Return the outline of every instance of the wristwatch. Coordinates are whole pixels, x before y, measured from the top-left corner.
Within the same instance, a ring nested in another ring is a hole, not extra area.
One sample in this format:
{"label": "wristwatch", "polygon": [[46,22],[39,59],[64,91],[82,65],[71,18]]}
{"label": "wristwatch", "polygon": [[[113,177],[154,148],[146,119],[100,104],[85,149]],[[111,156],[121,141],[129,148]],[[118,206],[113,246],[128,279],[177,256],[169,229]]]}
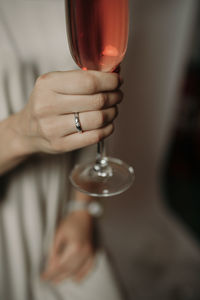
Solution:
{"label": "wristwatch", "polygon": [[67,205],[67,211],[68,213],[76,211],[81,211],[83,210],[88,212],[91,216],[96,217],[101,217],[103,214],[103,208],[101,204],[97,201],[93,201],[87,202],[75,200],[70,200],[68,204]]}

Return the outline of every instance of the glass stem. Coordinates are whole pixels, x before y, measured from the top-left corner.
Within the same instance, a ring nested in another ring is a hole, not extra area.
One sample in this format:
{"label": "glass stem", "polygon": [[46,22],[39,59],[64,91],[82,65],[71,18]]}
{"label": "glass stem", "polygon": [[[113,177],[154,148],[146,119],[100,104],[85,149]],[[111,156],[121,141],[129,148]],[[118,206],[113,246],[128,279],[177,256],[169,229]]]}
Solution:
{"label": "glass stem", "polygon": [[102,141],[97,144],[97,153],[96,160],[93,170],[99,175],[97,176],[104,177],[108,177],[112,176],[112,170],[108,163],[106,155],[105,143],[103,139]]}
{"label": "glass stem", "polygon": [[106,152],[105,143],[103,139],[102,141],[100,141],[97,145],[97,152],[96,163],[102,162],[100,161],[106,157]]}

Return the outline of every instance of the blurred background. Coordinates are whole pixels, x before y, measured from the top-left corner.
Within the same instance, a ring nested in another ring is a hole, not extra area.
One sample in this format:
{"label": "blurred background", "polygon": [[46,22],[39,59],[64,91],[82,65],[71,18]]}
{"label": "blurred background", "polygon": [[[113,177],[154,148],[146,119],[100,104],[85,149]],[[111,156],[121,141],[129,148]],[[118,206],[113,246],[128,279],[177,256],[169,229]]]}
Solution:
{"label": "blurred background", "polygon": [[125,299],[135,300],[200,300],[200,249],[199,245],[200,233],[200,103],[200,37],[199,33],[200,9],[198,0],[150,0],[130,0],[130,7],[131,20],[129,45],[127,55],[122,67],[122,73],[125,80],[124,88],[125,100],[121,108],[114,137],[109,140],[109,151],[117,157],[121,158],[134,166],[136,174],[136,179],[133,187],[127,192],[120,196],[104,200],[106,211],[104,218],[100,222],[103,240],[112,256],[124,289]]}

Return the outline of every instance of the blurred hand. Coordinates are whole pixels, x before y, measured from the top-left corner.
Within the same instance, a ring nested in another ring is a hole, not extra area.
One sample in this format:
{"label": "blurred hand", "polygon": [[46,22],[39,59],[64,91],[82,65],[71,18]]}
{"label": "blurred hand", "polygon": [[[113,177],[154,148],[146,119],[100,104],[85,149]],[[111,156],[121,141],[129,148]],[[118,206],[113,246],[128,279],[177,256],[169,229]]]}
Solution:
{"label": "blurred hand", "polygon": [[[117,106],[121,101],[123,97],[122,92],[118,89],[121,83],[119,75],[115,73],[106,73],[94,71],[82,71],[57,72],[53,72],[42,75],[37,80],[28,103],[25,107],[18,115],[20,122],[20,128],[28,146],[32,152],[40,152],[53,154],[56,153],[61,153],[84,147],[98,142],[102,139],[109,136],[113,131],[113,122],[117,114]],[[81,125],[84,132],[81,134],[77,132],[74,119],[74,112],[79,112]]]}
{"label": "blurred hand", "polygon": [[50,255],[46,269],[42,275],[42,279],[53,281],[51,282],[57,283],[61,282],[61,281],[70,277],[75,280],[78,281],[82,280],[87,274],[90,270],[93,264],[94,258],[94,251],[92,241],[93,226],[92,225],[92,217],[86,212],[82,211],[78,212],[78,211],[72,213],[64,219],[58,227],[55,236],[54,242],[51,250]]}

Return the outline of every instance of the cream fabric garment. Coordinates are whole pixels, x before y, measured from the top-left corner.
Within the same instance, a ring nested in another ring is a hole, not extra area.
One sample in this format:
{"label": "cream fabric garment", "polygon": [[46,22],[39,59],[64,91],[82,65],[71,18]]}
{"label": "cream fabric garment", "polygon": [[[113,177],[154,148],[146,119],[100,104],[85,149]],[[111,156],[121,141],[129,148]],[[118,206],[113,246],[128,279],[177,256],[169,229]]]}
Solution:
{"label": "cream fabric garment", "polygon": [[[65,281],[56,287],[40,280],[39,275],[42,267],[54,232],[56,221],[60,214],[63,203],[67,200],[69,192],[67,177],[73,161],[71,153],[66,155],[54,156],[37,156],[27,161],[8,174],[0,178],[0,300],[52,300],[118,300],[120,297],[105,256],[102,252],[97,255],[96,267],[82,284],[78,285],[69,281]],[[25,104],[33,87],[36,76],[49,71],[71,69],[76,67],[70,56],[66,39],[64,15],[64,4],[62,0],[0,0],[0,121],[21,109]],[[86,150],[82,155],[86,160],[86,154],[91,153]]]}

